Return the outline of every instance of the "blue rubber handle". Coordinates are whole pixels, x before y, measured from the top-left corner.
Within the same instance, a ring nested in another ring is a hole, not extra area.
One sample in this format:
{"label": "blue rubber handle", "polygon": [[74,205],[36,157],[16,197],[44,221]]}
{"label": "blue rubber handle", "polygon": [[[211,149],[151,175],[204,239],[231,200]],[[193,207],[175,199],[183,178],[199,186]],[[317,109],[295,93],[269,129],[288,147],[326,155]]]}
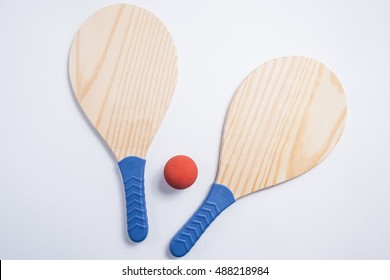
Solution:
{"label": "blue rubber handle", "polygon": [[127,226],[128,235],[131,240],[135,242],[140,242],[144,240],[148,233],[148,223],[146,207],[144,185],[144,170],[146,161],[140,157],[130,156],[121,160],[118,164],[121,172],[124,185],[126,198]]}
{"label": "blue rubber handle", "polygon": [[181,257],[188,253],[208,227],[222,211],[235,202],[234,194],[224,185],[213,183],[211,190],[205,200],[200,207],[172,239],[170,245],[170,253],[176,257]]}

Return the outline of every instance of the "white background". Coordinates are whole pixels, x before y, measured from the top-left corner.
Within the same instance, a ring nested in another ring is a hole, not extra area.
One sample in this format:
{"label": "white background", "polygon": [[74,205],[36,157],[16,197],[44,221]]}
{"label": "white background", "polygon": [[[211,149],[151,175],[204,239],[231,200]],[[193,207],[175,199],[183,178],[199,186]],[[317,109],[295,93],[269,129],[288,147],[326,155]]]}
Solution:
{"label": "white background", "polygon": [[[140,244],[131,244],[126,235],[124,196],[120,175],[113,156],[83,115],[77,105],[68,79],[67,64],[71,41],[79,26],[96,10],[116,2],[99,0],[89,1],[22,1],[0,0],[0,253],[0,259],[172,259],[167,250],[170,239],[199,205],[207,194],[216,174],[220,141],[224,118],[230,100],[240,83],[254,68],[273,58],[288,55],[303,55],[317,59],[333,70],[344,86],[348,104],[347,124],[342,138],[332,153],[319,165],[304,175],[283,184],[240,199],[220,216],[206,232],[185,259],[390,259],[390,251],[390,80],[390,1],[364,1],[251,1],[247,0],[215,1],[134,1],[130,2],[149,10],[162,20],[171,32],[178,50],[179,62],[179,80],[171,105],[147,155],[146,192],[150,229],[149,237]],[[192,187],[183,191],[172,190],[163,180],[162,170],[167,160],[178,153],[191,156],[198,164],[199,178]]]}

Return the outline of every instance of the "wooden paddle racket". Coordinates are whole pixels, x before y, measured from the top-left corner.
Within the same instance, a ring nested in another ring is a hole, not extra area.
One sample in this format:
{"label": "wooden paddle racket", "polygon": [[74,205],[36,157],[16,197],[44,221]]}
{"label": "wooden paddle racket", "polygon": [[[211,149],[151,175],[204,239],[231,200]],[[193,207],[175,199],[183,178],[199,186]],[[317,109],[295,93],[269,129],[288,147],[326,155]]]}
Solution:
{"label": "wooden paddle racket", "polygon": [[170,252],[177,257],[181,257],[189,251],[214,219],[227,207],[243,196],[288,180],[304,173],[315,166],[329,154],[339,140],[343,131],[347,112],[346,101],[342,86],[334,74],[322,64],[312,59],[301,57],[283,57],[261,65],[244,80],[230,104],[225,123],[217,177],[207,197],[201,206],[173,238],[170,244]]}
{"label": "wooden paddle racket", "polygon": [[91,122],[104,139],[116,157],[123,179],[126,195],[127,219],[127,228],[130,239],[136,242],[140,242],[146,238],[148,231],[147,213],[145,204],[144,179],[145,157],[152,140],[170,103],[177,82],[177,58],[175,46],[169,31],[159,19],[147,10],[130,5],[118,4],[101,9],[95,13],[81,26],[74,39],[71,47],[69,59],[69,73],[72,86],[79,104]]}

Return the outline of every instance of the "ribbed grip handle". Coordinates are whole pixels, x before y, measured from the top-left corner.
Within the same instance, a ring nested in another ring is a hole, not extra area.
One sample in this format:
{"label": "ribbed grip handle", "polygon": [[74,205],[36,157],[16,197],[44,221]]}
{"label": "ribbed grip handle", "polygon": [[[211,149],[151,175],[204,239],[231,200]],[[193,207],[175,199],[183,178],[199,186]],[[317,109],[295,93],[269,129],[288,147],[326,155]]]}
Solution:
{"label": "ribbed grip handle", "polygon": [[138,157],[130,156],[121,160],[118,164],[121,172],[124,185],[126,198],[127,226],[128,235],[131,240],[135,242],[140,242],[144,240],[148,233],[148,223],[144,187],[144,170],[146,161]]}
{"label": "ribbed grip handle", "polygon": [[187,222],[178,232],[173,238],[170,244],[170,250],[172,254],[177,257],[181,257],[188,253],[197,241],[216,217],[225,209],[230,205],[236,201],[231,191],[224,185],[214,183],[207,197],[200,207]]}

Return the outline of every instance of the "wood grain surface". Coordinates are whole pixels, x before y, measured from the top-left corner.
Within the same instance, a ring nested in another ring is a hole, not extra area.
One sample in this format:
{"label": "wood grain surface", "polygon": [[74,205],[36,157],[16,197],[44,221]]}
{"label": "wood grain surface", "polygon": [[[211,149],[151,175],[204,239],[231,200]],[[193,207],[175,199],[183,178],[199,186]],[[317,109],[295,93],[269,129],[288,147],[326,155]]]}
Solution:
{"label": "wood grain surface", "polygon": [[69,72],[71,83],[77,98],[86,115],[108,144],[119,161],[126,156],[136,156],[144,158],[152,140],[168,107],[176,85],[178,71],[176,50],[171,36],[167,29],[161,21],[151,13],[141,8],[124,4],[117,4],[99,10],[84,23],[77,33],[72,44],[69,59]]}
{"label": "wood grain surface", "polygon": [[282,57],[262,65],[250,74],[242,83],[231,102],[225,122],[220,158],[219,168],[216,182],[228,186],[232,191],[236,199],[249,193],[286,181],[307,171],[316,165],[327,156],[337,143],[343,131],[345,123],[347,110],[345,95],[342,86],[334,74],[322,64],[312,59],[301,57]]}

